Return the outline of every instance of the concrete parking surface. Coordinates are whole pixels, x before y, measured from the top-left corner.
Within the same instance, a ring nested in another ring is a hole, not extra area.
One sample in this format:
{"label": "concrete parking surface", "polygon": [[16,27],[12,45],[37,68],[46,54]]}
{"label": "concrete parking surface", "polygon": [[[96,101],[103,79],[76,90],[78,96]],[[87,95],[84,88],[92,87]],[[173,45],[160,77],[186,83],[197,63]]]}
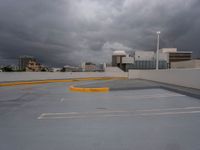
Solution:
{"label": "concrete parking surface", "polygon": [[[137,83],[140,88],[127,90],[114,90],[107,93],[80,93],[68,91],[68,87],[73,83],[54,83],[38,85],[33,85],[6,87],[0,87],[0,150],[83,150],[162,150],[200,150],[200,99],[189,97],[184,94],[166,90],[160,87],[156,84],[145,81],[139,82],[138,80]],[[94,84],[105,85],[111,81],[85,81],[77,84],[84,85]],[[125,87],[126,80],[113,81],[114,87],[121,86]],[[141,88],[146,86],[150,88]]]}

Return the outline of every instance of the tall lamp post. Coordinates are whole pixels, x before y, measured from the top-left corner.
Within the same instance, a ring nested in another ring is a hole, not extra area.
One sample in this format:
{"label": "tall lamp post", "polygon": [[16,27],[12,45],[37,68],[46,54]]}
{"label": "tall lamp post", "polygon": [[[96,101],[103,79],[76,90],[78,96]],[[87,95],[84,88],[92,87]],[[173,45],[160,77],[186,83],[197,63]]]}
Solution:
{"label": "tall lamp post", "polygon": [[156,70],[160,69],[159,68],[159,44],[160,40],[159,42],[160,38],[160,33],[162,32],[158,31],[157,32],[157,45],[156,58]]}

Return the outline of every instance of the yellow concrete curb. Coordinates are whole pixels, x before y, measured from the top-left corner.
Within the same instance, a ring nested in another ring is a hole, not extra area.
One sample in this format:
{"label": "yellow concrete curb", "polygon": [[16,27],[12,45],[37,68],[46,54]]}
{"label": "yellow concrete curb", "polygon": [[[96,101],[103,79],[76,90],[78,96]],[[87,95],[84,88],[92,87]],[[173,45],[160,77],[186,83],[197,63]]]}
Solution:
{"label": "yellow concrete curb", "polygon": [[108,87],[94,88],[84,88],[71,86],[69,88],[70,91],[77,92],[109,92],[110,89]]}
{"label": "yellow concrete curb", "polygon": [[20,82],[22,81],[16,82],[18,81],[14,82],[0,83],[0,87],[5,86],[10,86],[23,85],[38,84],[54,83],[63,82],[71,82],[86,81],[101,80],[107,80],[120,79],[120,78],[104,77],[94,78],[90,77],[92,78],[80,78],[68,79],[64,79],[48,80],[32,81],[24,81]]}

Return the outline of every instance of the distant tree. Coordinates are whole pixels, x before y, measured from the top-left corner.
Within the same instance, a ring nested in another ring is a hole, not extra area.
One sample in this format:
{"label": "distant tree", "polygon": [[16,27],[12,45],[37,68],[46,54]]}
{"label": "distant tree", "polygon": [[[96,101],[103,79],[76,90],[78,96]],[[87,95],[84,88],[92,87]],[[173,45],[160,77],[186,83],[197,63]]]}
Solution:
{"label": "distant tree", "polygon": [[25,72],[27,70],[23,69],[20,70],[21,69],[19,69],[15,71],[18,72]]}
{"label": "distant tree", "polygon": [[65,68],[64,67],[59,71],[61,72],[65,72]]}
{"label": "distant tree", "polygon": [[11,66],[6,66],[2,68],[2,71],[5,72],[13,72],[14,71]]}
{"label": "distant tree", "polygon": [[46,72],[47,71],[44,67],[43,69],[42,67],[41,72]]}

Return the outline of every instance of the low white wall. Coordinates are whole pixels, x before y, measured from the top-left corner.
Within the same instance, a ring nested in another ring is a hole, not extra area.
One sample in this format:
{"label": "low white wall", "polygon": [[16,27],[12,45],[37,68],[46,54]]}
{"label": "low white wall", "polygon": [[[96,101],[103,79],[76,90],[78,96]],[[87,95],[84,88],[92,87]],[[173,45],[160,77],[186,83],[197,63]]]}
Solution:
{"label": "low white wall", "polygon": [[143,79],[155,81],[165,83],[177,85],[193,88],[200,89],[200,69],[171,69],[167,70],[129,70],[129,79],[134,79],[138,78]]}
{"label": "low white wall", "polygon": [[128,78],[131,79],[139,79],[140,77],[140,70],[129,70],[128,74]]}
{"label": "low white wall", "polygon": [[103,72],[14,72],[10,73],[4,72],[0,72],[0,82],[15,81],[22,81],[37,80],[54,79],[62,79],[75,78],[79,78],[96,77],[128,77],[128,73],[123,72],[121,73]]}
{"label": "low white wall", "polygon": [[58,72],[52,73],[54,72],[16,72],[12,73],[0,72],[0,82],[15,81],[24,81],[35,80],[56,79],[62,79],[77,78],[98,77],[129,77],[129,79],[138,79],[136,78],[150,80],[160,82],[178,85],[188,87],[199,89],[200,89],[200,69],[171,69],[169,70],[129,70],[129,73],[121,72],[71,72],[73,73],[67,72]]}

